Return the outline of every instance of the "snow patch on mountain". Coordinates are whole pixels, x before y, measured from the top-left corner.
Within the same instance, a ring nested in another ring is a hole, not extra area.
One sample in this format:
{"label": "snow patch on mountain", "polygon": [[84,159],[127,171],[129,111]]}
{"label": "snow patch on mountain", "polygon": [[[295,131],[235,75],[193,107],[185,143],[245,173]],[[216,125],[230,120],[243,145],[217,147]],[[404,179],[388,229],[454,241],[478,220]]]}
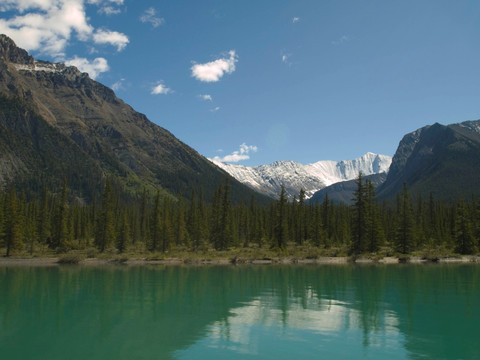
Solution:
{"label": "snow patch on mountain", "polygon": [[315,192],[335,183],[343,181],[355,179],[360,171],[365,175],[387,172],[392,160],[390,156],[371,153],[369,152],[361,157],[353,160],[331,161],[321,161],[311,164],[303,164],[292,161],[278,161],[268,165],[263,165],[252,167],[230,164],[210,159],[215,164],[224,170],[237,180],[257,191],[273,197],[278,197],[283,185],[289,198],[298,195],[302,188],[305,192],[307,198],[310,198]]}

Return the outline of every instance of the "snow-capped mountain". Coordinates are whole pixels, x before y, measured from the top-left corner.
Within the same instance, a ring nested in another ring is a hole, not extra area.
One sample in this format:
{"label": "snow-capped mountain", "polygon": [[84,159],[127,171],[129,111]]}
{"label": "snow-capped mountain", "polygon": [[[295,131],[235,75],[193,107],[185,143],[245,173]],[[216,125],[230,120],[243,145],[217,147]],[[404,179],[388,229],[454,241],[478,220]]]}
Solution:
{"label": "snow-capped mountain", "polygon": [[388,171],[390,165],[392,160],[391,156],[368,153],[361,157],[353,160],[331,161],[321,161],[311,164],[303,164],[292,161],[278,161],[271,164],[252,167],[248,167],[240,165],[235,165],[212,160],[215,164],[227,172],[233,177],[246,185],[259,192],[277,198],[283,185],[289,197],[297,196],[302,188],[305,192],[307,198],[310,198],[315,192],[335,183],[353,179],[357,177],[360,171],[365,175],[369,175]]}

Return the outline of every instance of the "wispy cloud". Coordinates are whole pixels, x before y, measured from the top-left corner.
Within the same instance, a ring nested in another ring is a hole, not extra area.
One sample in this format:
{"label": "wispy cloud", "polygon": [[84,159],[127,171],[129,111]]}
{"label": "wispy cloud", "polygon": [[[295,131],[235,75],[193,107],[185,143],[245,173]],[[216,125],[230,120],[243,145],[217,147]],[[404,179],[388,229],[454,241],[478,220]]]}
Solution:
{"label": "wispy cloud", "polygon": [[165,86],[162,80],[161,80],[152,88],[151,93],[153,95],[165,95],[173,92],[174,91]]}
{"label": "wispy cloud", "polygon": [[240,146],[239,150],[235,151],[231,154],[227,155],[223,157],[216,156],[212,159],[215,161],[226,162],[237,162],[246,160],[250,159],[250,153],[254,153],[258,151],[258,150],[257,146],[250,145],[246,145],[246,143],[242,143]]}
{"label": "wispy cloud", "polygon": [[192,75],[195,78],[203,82],[216,82],[220,80],[225,74],[230,74],[234,72],[236,68],[236,64],[238,61],[238,57],[234,49],[228,52],[228,57],[218,59],[207,63],[201,64],[195,64],[191,67]]}
{"label": "wispy cloud", "polygon": [[95,59],[91,61],[85,58],[75,56],[73,59],[66,60],[65,63],[68,66],[73,66],[77,67],[80,71],[88,73],[92,79],[96,79],[100,74],[109,70],[109,66],[107,60],[101,57]]}
{"label": "wispy cloud", "polygon": [[0,11],[11,11],[10,18],[0,18],[0,32],[9,36],[21,47],[29,51],[38,51],[43,54],[47,54],[60,60],[64,60],[65,56],[64,51],[69,44],[73,36],[78,40],[84,42],[94,41],[96,43],[107,43],[115,45],[121,51],[128,43],[128,37],[124,34],[108,30],[96,30],[86,15],[85,6],[91,4],[99,7],[101,12],[104,7],[121,6],[124,0],[1,0]]}
{"label": "wispy cloud", "polygon": [[114,91],[124,90],[125,89],[123,85],[123,82],[126,80],[123,78],[114,83],[111,87]]}
{"label": "wispy cloud", "polygon": [[282,63],[286,64],[286,65],[290,66],[292,65],[292,61],[291,63],[290,59],[292,55],[293,54],[284,52],[281,55],[281,59]]}
{"label": "wispy cloud", "polygon": [[211,101],[209,102],[213,101],[213,99],[211,95],[207,94],[202,94],[197,96],[199,97],[199,98],[205,101]]}
{"label": "wispy cloud", "polygon": [[333,46],[334,45],[339,45],[349,41],[349,39],[346,35],[342,35],[341,37],[331,42]]}
{"label": "wispy cloud", "polygon": [[293,17],[292,19],[292,23],[296,23],[300,21],[300,18],[298,17]]}
{"label": "wispy cloud", "polygon": [[93,37],[94,42],[98,44],[109,44],[117,47],[117,51],[122,51],[126,47],[129,42],[128,38],[125,34],[114,31],[104,30],[97,30]]}
{"label": "wispy cloud", "polygon": [[212,112],[216,112],[220,110],[221,108],[218,106],[210,110]]}
{"label": "wispy cloud", "polygon": [[141,23],[149,23],[155,28],[161,25],[165,22],[165,19],[157,16],[155,8],[151,7],[146,10],[140,18]]}

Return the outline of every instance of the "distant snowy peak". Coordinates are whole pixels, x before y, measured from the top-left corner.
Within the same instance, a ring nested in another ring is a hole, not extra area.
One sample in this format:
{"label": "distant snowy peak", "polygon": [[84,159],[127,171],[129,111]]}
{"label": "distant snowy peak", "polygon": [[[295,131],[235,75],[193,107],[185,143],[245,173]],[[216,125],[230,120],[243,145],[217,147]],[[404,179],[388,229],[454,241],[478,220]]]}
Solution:
{"label": "distant snowy peak", "polygon": [[392,160],[390,156],[375,154],[369,152],[361,157],[353,160],[331,161],[321,161],[311,164],[306,165],[292,161],[277,161],[269,165],[264,165],[252,167],[248,167],[240,165],[235,165],[212,160],[211,161],[235,178],[246,185],[257,191],[276,198],[280,193],[282,184],[290,198],[297,196],[302,188],[305,192],[307,198],[310,198],[315,192],[335,183],[343,181],[355,179],[360,171],[365,175],[387,172]]}

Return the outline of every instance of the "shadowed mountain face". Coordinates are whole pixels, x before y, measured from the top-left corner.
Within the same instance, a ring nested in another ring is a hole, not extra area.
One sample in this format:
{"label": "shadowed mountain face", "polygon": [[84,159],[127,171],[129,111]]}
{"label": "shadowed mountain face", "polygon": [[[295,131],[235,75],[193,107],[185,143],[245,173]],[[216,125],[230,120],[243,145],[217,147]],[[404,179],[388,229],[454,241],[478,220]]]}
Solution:
{"label": "shadowed mountain face", "polygon": [[386,181],[378,189],[378,197],[382,199],[393,198],[402,188],[404,181],[407,185],[410,193],[415,196],[427,197],[431,194],[437,199],[448,201],[480,194],[480,121],[470,121],[446,126],[438,124],[425,127],[404,136],[400,143],[391,165]]}
{"label": "shadowed mountain face", "polygon": [[[346,204],[352,204],[352,200],[354,197],[353,193],[358,187],[356,183],[357,179],[349,180],[350,181],[339,182],[322,189],[315,193],[309,201],[313,203],[317,202],[321,203],[327,195],[329,200],[338,203],[342,202]],[[375,187],[380,186],[385,180],[388,174],[384,173],[383,173],[364,176],[364,181],[369,180],[372,182]]]}
{"label": "shadowed mountain face", "polygon": [[[179,193],[188,196],[193,188],[204,188],[207,199],[212,197],[216,184],[224,182],[226,174],[194,150],[183,143],[166,130],[156,125],[116,97],[112,90],[89,78],[88,74],[79,72],[77,68],[35,60],[25,51],[19,48],[6,36],[0,34],[0,95],[2,99],[0,122],[2,128],[0,163],[0,188],[11,182],[39,183],[41,178],[49,178],[54,183],[58,183],[64,176],[78,187],[73,189],[83,196],[90,197],[106,174],[110,175],[132,193],[137,193],[143,189],[161,188],[174,195]],[[232,179],[232,196],[234,200],[247,199],[254,193],[247,187]],[[84,178],[83,182],[74,177]]]}

